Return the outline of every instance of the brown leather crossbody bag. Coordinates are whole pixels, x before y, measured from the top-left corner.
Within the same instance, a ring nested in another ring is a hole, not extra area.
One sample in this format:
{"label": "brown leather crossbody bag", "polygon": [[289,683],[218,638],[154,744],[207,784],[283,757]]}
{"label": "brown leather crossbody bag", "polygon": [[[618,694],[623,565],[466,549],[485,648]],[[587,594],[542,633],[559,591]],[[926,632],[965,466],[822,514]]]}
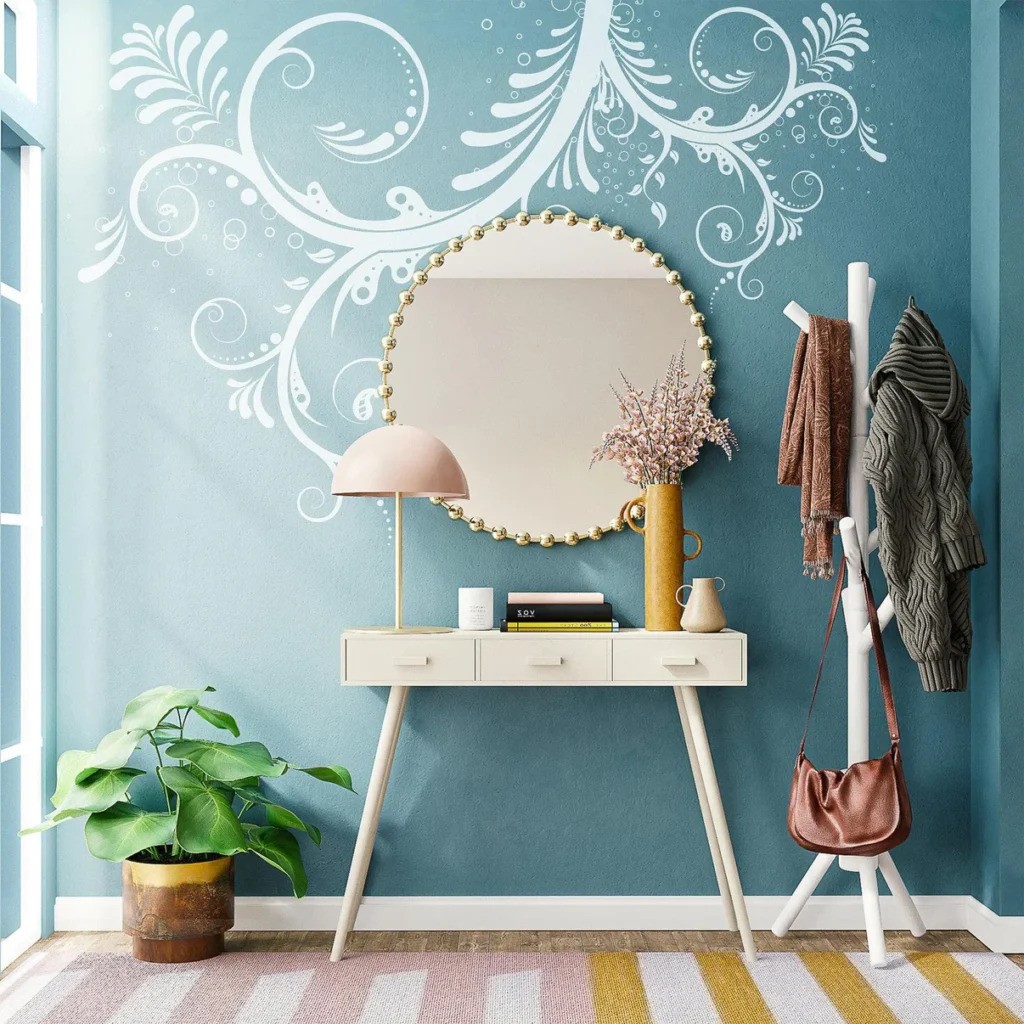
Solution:
{"label": "brown leather crossbody bag", "polygon": [[788,815],[788,829],[794,840],[802,847],[819,853],[871,856],[884,852],[903,842],[910,834],[912,818],[900,751],[900,735],[888,668],[877,613],[866,570],[862,567],[864,594],[891,743],[889,751],[881,758],[856,763],[844,770],[816,769],[804,753],[807,732],[843,587],[847,564],[845,557],[836,579],[824,646],[793,776]]}

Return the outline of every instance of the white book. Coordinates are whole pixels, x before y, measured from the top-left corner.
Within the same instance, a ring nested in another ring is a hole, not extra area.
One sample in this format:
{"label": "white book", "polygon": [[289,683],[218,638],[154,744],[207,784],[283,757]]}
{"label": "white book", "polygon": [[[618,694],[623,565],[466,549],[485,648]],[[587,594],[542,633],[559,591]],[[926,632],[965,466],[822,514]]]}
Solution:
{"label": "white book", "polygon": [[604,594],[599,592],[509,592],[507,599],[508,604],[602,604],[605,600]]}

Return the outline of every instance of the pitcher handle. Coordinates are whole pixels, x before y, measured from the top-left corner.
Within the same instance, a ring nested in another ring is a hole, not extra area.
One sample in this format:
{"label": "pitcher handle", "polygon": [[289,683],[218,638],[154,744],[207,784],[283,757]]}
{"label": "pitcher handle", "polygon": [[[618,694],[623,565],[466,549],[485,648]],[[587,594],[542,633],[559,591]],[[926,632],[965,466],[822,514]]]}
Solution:
{"label": "pitcher handle", "polygon": [[645,495],[641,495],[625,503],[620,511],[619,517],[623,519],[630,528],[641,535],[645,534],[645,528],[636,525],[633,516],[633,511],[635,507],[644,505]]}
{"label": "pitcher handle", "polygon": [[688,588],[692,588],[692,584],[684,584],[678,588],[675,593],[675,599],[677,604],[679,604],[682,609],[685,610],[685,602],[681,601],[679,597],[680,591],[684,591]]}
{"label": "pitcher handle", "polygon": [[720,593],[725,590],[726,583],[723,577],[718,576],[714,578],[717,581],[721,581],[722,585],[720,589],[716,585],[716,592]]}
{"label": "pitcher handle", "polygon": [[684,545],[685,543],[685,536],[691,536],[695,538],[697,542],[697,549],[691,554],[686,554],[684,550],[683,557],[684,563],[698,557],[701,553],[703,545],[700,535],[693,531],[684,529]]}

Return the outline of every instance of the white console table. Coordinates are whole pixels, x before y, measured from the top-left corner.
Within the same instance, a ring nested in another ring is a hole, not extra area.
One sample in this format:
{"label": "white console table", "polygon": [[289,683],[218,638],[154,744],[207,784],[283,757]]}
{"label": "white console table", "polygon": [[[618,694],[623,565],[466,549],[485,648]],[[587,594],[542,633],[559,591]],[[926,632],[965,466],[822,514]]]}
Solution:
{"label": "white console table", "polygon": [[740,933],[746,958],[754,960],[756,953],[697,691],[700,686],[744,686],[747,682],[747,635],[730,630],[713,635],[628,629],[612,633],[578,635],[570,633],[535,635],[492,631],[425,634],[345,633],[341,640],[342,684],[352,686],[388,686],[390,691],[366,797],[331,958],[340,960],[360,905],[404,712],[411,686],[672,686],[709,845],[729,929]]}

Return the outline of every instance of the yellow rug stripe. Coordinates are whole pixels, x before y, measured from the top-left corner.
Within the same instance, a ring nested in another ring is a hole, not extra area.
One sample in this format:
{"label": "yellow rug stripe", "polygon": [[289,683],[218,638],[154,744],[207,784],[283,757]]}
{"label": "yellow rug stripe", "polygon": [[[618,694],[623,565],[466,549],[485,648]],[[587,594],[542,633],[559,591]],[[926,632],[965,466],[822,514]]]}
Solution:
{"label": "yellow rug stripe", "polygon": [[973,1024],[1019,1024],[1020,1019],[973,977],[956,959],[945,953],[908,952],[907,957],[927,980],[950,1001],[960,1014]]}
{"label": "yellow rug stripe", "polygon": [[803,962],[848,1024],[901,1024],[898,1020],[846,956],[840,953],[826,953],[817,952],[800,954]]}
{"label": "yellow rug stripe", "polygon": [[723,1024],[776,1024],[776,1020],[746,968],[739,954],[728,952],[697,952],[695,956],[706,984]]}
{"label": "yellow rug stripe", "polygon": [[593,953],[588,957],[592,984],[596,1024],[652,1024],[650,1013],[636,955],[632,953]]}

